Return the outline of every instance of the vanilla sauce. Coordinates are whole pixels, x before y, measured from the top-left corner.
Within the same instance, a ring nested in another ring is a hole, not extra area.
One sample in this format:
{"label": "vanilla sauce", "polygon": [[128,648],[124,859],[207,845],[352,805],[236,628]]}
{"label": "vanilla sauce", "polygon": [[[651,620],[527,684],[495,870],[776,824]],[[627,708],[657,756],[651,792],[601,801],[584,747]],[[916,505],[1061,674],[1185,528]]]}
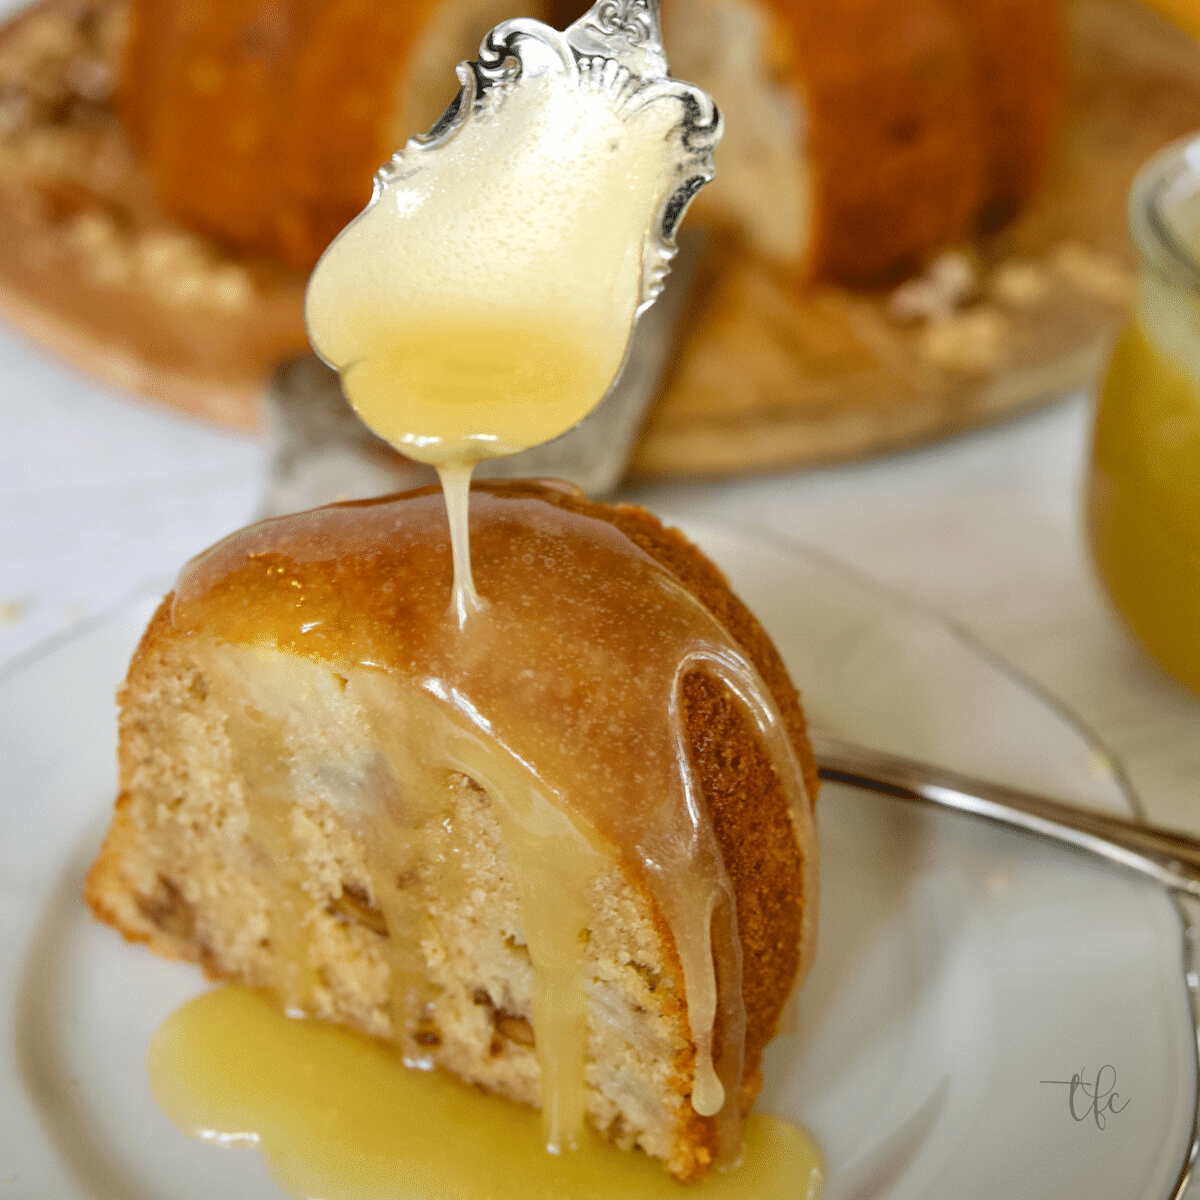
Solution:
{"label": "vanilla sauce", "polygon": [[650,1157],[617,1150],[589,1131],[573,1154],[548,1155],[543,1148],[537,1113],[526,1106],[482,1093],[444,1074],[412,1071],[400,1066],[387,1044],[336,1025],[286,1019],[271,995],[232,985],[202,995],[170,1016],[155,1036],[147,1055],[157,1101],[180,1128],[216,1144],[257,1147],[280,1186],[292,1196],[340,1200],[681,1200],[818,1200],[823,1172],[814,1146],[798,1128],[756,1113],[746,1121],[743,1167],[713,1174],[699,1185],[679,1185]]}

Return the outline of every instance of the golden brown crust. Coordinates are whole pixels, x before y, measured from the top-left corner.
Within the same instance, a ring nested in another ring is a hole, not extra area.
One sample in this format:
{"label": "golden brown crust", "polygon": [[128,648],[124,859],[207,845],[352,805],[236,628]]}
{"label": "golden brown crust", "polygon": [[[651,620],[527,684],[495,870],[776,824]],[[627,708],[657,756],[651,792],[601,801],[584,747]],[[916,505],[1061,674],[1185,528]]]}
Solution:
{"label": "golden brown crust", "polygon": [[[129,890],[120,870],[120,864],[126,850],[136,839],[136,831],[129,817],[130,793],[126,790],[121,792],[114,806],[114,815],[99,854],[84,879],[83,897],[95,916],[118,929],[128,942],[151,943],[151,935],[143,929],[133,927],[124,921],[113,899],[117,895]],[[175,956],[173,945],[160,946],[152,944],[153,949],[168,956]]]}
{"label": "golden brown crust", "polygon": [[[156,198],[165,212],[232,249],[271,257],[299,270],[310,270],[329,241],[368,203],[373,174],[407,136],[425,130],[396,128],[397,107],[422,39],[445,0],[411,0],[383,5],[374,0],[290,0],[286,3],[251,6],[225,0],[199,5],[166,0],[131,0],[130,33],[122,71],[121,108],[129,133],[154,181]],[[439,75],[449,101],[454,92],[453,59]],[[476,47],[458,44],[451,53],[471,53]]]}
{"label": "golden brown crust", "polygon": [[[381,4],[376,0],[339,0],[316,7],[310,32],[292,65],[288,116],[279,132],[280,184],[292,201],[285,221],[278,223],[277,234],[287,262],[302,269],[312,265],[331,240],[368,202],[372,175],[398,147],[392,116],[399,85],[420,34],[439,5],[440,0],[407,0],[403,3]],[[447,91],[452,91],[451,64],[446,64]],[[422,130],[404,130],[400,137]]]}
{"label": "golden brown crust", "polygon": [[1067,76],[1066,28],[1062,5],[1056,0],[959,0],[973,25],[987,164],[984,197],[978,214],[979,232],[992,233],[1013,218],[1034,193],[1044,176],[1065,103]]}
{"label": "golden brown crust", "polygon": [[813,216],[809,270],[814,275],[856,285],[872,285],[910,273],[933,250],[968,234],[982,191],[981,116],[973,96],[970,39],[950,0],[841,0],[836,4],[774,0],[772,5],[790,36],[790,57],[799,64],[797,83],[807,113]]}
{"label": "golden brown crust", "polygon": [[819,780],[807,735],[807,728],[798,693],[775,646],[755,616],[733,592],[721,571],[677,529],[666,526],[644,508],[628,504],[611,505],[589,500],[572,488],[548,487],[536,481],[484,481],[473,485],[473,489],[514,496],[531,495],[569,511],[609,522],[675,576],[698,598],[748,655],[765,682],[779,708],[797,752],[810,798],[815,801]]}
{"label": "golden brown crust", "polygon": [[368,202],[374,172],[394,149],[390,107],[411,50],[440,0],[408,0],[402,4],[380,5],[370,0],[294,0],[286,6],[190,5],[154,0],[133,0],[121,91],[122,110],[132,137],[151,172],[161,207],[197,229],[243,252],[267,254],[302,270],[310,267],[334,235]]}

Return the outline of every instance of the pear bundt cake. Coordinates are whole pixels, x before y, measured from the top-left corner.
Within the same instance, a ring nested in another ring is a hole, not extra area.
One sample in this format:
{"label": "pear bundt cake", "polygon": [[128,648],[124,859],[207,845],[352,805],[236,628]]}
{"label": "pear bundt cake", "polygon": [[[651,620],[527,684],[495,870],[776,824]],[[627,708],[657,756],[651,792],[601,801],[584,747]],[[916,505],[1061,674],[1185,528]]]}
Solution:
{"label": "pear bundt cake", "polygon": [[542,1107],[550,1141],[567,1140],[583,1118],[619,1145],[660,1157],[679,1180],[693,1180],[725,1152],[758,1088],[760,1055],[811,955],[816,906],[815,770],[797,694],[766,634],[699,550],[639,508],[596,505],[564,485],[490,482],[473,490],[470,519],[475,579],[488,606],[461,628],[448,615],[452,570],[444,502],[433,488],[264,522],[232,536],[191,562],[148,626],[119,695],[121,797],[84,893],[95,914],[161,954],[197,961],[211,977],[274,988],[287,1008],[395,1039],[408,1063],[441,1066],[492,1091]]}
{"label": "pear bundt cake", "polygon": [[[662,0],[663,35],[672,72],[711,92],[727,117],[715,181],[698,201],[693,219],[735,230],[745,249],[796,275],[871,286],[903,277],[948,245],[990,231],[1014,214],[1035,187],[1050,148],[1064,87],[1064,29],[1057,0]],[[426,131],[451,97],[453,63],[476,56],[481,36],[501,19],[530,15],[562,28],[587,10],[586,0],[418,0],[382,5],[363,0],[285,0],[267,5],[208,0],[130,0],[130,30],[120,87],[124,119],[166,212],[232,248],[274,256],[305,270],[369,198],[372,174],[409,135]]]}

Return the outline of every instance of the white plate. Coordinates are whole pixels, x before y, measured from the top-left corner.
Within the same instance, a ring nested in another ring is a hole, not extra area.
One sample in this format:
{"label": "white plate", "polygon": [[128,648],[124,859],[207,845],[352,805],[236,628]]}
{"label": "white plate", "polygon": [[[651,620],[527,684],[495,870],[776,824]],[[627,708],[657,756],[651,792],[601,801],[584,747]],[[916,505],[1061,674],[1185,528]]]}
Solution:
{"label": "white plate", "polygon": [[[821,799],[822,893],[818,962],[800,998],[797,1033],[776,1038],[768,1053],[761,1107],[797,1119],[813,1130],[827,1158],[829,1200],[1072,1200],[1164,1200],[1174,1194],[1192,1139],[1197,1092],[1195,1028],[1182,958],[1185,932],[1179,911],[1162,890],[1031,838],[829,785]],[[193,969],[158,960],[90,920],[78,899],[80,880],[106,826],[115,787],[113,690],[154,603],[145,598],[73,640],[55,646],[0,681],[0,1009],[6,1033],[0,1054],[0,1197],[45,1200],[248,1200],[279,1196],[253,1151],[224,1151],[184,1139],[159,1113],[147,1090],[141,1057],[159,1020],[203,986]],[[817,723],[865,742],[1096,806],[1130,810],[1116,765],[1066,715],[946,623],[879,590],[817,555],[730,530],[690,528],[775,637]],[[1090,1086],[1104,1069],[1100,1120],[1074,1075]]]}

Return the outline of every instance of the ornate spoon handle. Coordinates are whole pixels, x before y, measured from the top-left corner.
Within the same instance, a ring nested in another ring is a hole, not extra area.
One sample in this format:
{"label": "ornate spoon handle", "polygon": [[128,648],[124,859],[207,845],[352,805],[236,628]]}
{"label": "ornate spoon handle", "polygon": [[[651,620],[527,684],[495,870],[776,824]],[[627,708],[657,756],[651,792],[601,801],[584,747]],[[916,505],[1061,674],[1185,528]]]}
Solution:
{"label": "ornate spoon handle", "polygon": [[976,779],[941,767],[870,749],[814,731],[813,743],[821,779],[845,783],[895,797],[920,801],[976,816],[1079,848],[1149,877],[1167,887],[1200,897],[1200,840],[1184,832],[1151,825],[1130,818],[1069,804],[1036,794]]}

